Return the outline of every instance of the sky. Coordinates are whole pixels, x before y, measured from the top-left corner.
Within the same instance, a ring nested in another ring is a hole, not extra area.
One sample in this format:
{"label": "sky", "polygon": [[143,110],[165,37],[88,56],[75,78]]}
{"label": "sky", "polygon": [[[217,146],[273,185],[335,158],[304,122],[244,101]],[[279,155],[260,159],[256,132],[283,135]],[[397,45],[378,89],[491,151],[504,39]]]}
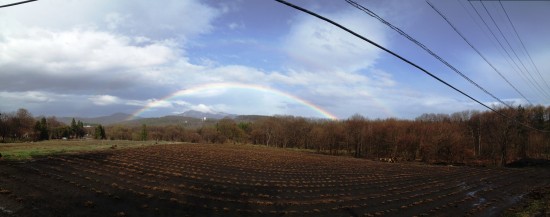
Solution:
{"label": "sky", "polygon": [[[166,0],[158,1],[136,0],[41,0],[36,2],[0,9],[0,112],[9,112],[26,107],[33,115],[93,117],[122,112],[141,117],[157,117],[182,113],[188,110],[236,114],[279,115],[345,119],[355,114],[370,118],[394,118],[412,119],[424,113],[450,113],[468,110],[485,110],[480,105],[387,53],[323,21],[271,0],[239,0],[233,1],[199,0]],[[357,2],[416,39],[495,96],[512,105],[550,104],[550,42],[550,1],[501,1],[483,1],[449,0],[432,2],[470,42],[518,91],[510,85],[486,62],[423,0],[371,0]],[[389,27],[343,1],[305,1],[293,0],[288,1],[311,10],[337,22],[414,62],[444,80],[490,106],[499,106],[498,102]],[[486,7],[509,42],[504,40],[486,12]],[[486,22],[507,50],[503,50],[482,21]],[[517,37],[504,12],[508,14],[521,41]],[[0,0],[0,5],[12,3],[16,0]],[[484,18],[479,18],[474,9]]]}

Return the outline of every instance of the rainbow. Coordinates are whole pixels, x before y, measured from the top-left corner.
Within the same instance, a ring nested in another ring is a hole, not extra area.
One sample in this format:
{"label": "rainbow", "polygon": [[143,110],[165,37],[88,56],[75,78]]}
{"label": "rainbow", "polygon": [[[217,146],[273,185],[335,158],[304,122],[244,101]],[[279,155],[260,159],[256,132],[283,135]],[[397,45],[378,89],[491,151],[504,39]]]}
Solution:
{"label": "rainbow", "polygon": [[282,96],[307,107],[319,114],[328,119],[337,120],[337,116],[334,115],[322,108],[310,102],[285,92],[275,89],[268,87],[250,84],[238,83],[212,83],[195,86],[187,89],[180,90],[161,98],[161,99],[152,101],[145,106],[138,110],[133,113],[127,120],[131,120],[148,110],[152,108],[160,106],[161,104],[171,100],[173,98],[182,96],[189,95],[209,90],[230,89],[241,89],[258,91],[265,92],[277,95]]}

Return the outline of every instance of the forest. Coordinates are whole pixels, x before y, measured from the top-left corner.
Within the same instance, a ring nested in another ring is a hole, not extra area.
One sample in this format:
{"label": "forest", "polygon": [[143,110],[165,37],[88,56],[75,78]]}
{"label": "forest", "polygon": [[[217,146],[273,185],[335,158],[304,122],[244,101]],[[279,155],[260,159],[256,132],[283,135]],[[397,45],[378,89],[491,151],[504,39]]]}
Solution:
{"label": "forest", "polygon": [[[335,121],[288,116],[274,116],[260,118],[254,121],[240,122],[227,118],[219,120],[214,124],[210,124],[197,128],[186,128],[182,125],[154,126],[96,125],[84,127],[82,122],[73,120],[69,126],[57,121],[55,117],[34,118],[26,109],[20,109],[16,112],[0,114],[0,134],[2,142],[7,142],[52,139],[72,139],[87,138],[121,140],[148,140],[175,141],[199,143],[219,143],[252,144],[283,148],[308,149],[319,153],[333,155],[342,155],[394,162],[413,161],[442,164],[471,165],[492,165],[503,166],[516,160],[529,158],[550,159],[550,134],[544,131],[550,130],[550,107],[538,106],[523,107],[518,106],[513,108],[494,108],[499,112],[511,118],[507,119],[494,112],[488,111],[466,111],[450,114],[424,114],[413,120],[389,119],[380,119],[372,120],[357,114],[347,119]],[[534,130],[519,123],[521,123],[540,130]]]}

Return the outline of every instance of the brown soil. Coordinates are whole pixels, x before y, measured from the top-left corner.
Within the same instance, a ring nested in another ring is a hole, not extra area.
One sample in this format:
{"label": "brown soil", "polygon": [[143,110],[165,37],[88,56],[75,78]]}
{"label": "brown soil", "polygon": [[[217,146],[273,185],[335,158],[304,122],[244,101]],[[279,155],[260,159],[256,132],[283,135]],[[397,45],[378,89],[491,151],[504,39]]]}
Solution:
{"label": "brown soil", "polygon": [[165,145],[73,155],[61,155],[21,162],[13,161],[0,161],[0,216],[227,216],[441,216],[497,216],[517,204],[531,190],[550,186],[550,170],[543,168],[487,168],[440,166],[415,164],[388,163],[258,147],[231,145],[187,145]]}

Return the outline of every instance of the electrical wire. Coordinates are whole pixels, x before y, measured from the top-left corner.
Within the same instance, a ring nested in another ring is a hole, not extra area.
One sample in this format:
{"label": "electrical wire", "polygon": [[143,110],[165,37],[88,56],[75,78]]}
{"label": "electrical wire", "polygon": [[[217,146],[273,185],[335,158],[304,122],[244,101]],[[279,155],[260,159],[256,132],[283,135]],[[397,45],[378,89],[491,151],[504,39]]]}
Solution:
{"label": "electrical wire", "polygon": [[[542,94],[541,94],[540,90],[536,88],[536,86],[533,82],[533,81],[529,79],[521,69],[514,59],[512,57],[508,51],[500,41],[492,30],[487,23],[475,6],[473,5],[471,1],[468,1],[471,7],[475,12],[485,26],[489,31],[489,32],[493,37],[497,43],[506,54],[509,57],[506,60],[511,66],[512,69],[522,76],[522,79],[531,84],[531,88],[536,89],[537,89],[537,93],[544,98],[546,97]],[[516,65],[517,69],[513,67]]]}
{"label": "electrical wire", "polygon": [[[479,29],[480,30],[484,33],[487,38],[490,38],[485,28],[484,29],[478,20],[477,20],[471,12],[472,11],[468,10],[462,0],[456,0],[467,13],[469,16]],[[506,57],[502,51],[503,50],[498,49],[498,45],[496,44],[494,40],[490,40],[490,41],[496,49],[502,56],[504,58]],[[504,59],[511,65],[512,65],[510,61],[508,59]]]}
{"label": "electrical wire", "polygon": [[537,81],[532,75],[527,68],[523,62],[519,57],[511,45],[508,39],[506,38],[501,29],[496,22],[493,17],[488,10],[482,0],[481,3],[484,9],[493,23],[496,27],[499,32],[507,44],[510,48],[515,57],[516,57],[525,70],[525,71],[534,82],[536,88],[537,86],[538,90],[545,94],[546,96],[550,98],[550,94],[543,89]]}
{"label": "electrical wire", "polygon": [[4,5],[0,5],[0,8],[8,7],[22,4],[28,3],[32,2],[37,1],[39,0],[26,0],[28,1],[24,1],[8,4]]}
{"label": "electrical wire", "polygon": [[539,76],[539,77],[544,83],[549,90],[550,88],[550,86],[542,76],[537,66],[534,62],[523,41],[519,35],[515,26],[511,20],[508,14],[501,1],[499,0],[500,5],[513,29],[515,34],[520,42],[525,52],[528,56],[537,73]]}
{"label": "electrical wire", "polygon": [[372,11],[357,3],[351,0],[346,0],[346,2],[360,10],[375,18],[392,29],[396,31],[403,36],[423,49],[435,58],[441,62],[463,78],[484,92],[491,97],[507,107],[511,108],[513,107],[509,105],[502,100],[491,93],[471,79],[459,70],[453,66],[426,46],[409,35],[397,27],[382,18]]}
{"label": "electrical wire", "polygon": [[284,0],[274,0],[283,4],[300,11],[315,17],[331,24],[349,33],[362,40],[367,42],[376,47],[388,53],[414,67],[431,77],[465,96],[486,108],[507,119],[515,123],[517,123],[527,128],[538,131],[543,132],[550,132],[550,131],[546,131],[535,128],[528,125],[510,117],[497,110],[492,108],[469,95],[450,84],[418,65],[403,57],[396,53],[361,35],[336,22],[318,14],[288,2]]}
{"label": "electrical wire", "polygon": [[[501,29],[496,22],[493,17],[490,13],[487,8],[483,2],[481,2],[482,5],[486,12],[489,16],[492,21],[497,28],[497,29],[504,39],[505,41],[512,51],[512,52],[518,60],[523,67],[527,73],[535,83],[536,85],[539,89],[544,91],[544,90],[534,77],[532,75],[527,68],[521,59],[517,54],[517,53],[510,43],[506,36],[504,35]],[[549,97],[548,92],[543,92],[548,95]]]}
{"label": "electrical wire", "polygon": [[464,41],[489,65],[493,68],[498,75],[502,78],[519,94],[528,102],[532,105],[533,103],[511,83],[503,74],[501,74],[499,70],[492,64],[489,61],[473,44],[469,42],[461,32],[444,16],[441,11],[440,11],[428,0],[426,0],[426,3],[441,16]]}

